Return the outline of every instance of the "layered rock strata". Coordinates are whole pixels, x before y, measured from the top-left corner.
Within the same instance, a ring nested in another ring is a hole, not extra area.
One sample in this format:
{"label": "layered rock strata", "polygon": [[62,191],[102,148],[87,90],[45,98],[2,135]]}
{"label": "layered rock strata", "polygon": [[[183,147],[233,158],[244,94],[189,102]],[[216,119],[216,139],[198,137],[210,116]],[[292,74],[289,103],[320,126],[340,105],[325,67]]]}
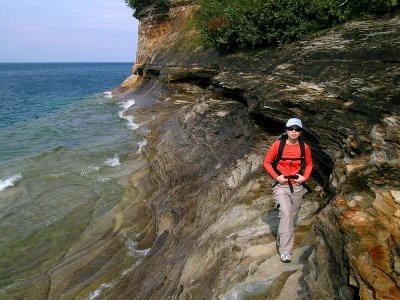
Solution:
{"label": "layered rock strata", "polygon": [[[123,97],[135,97],[140,105],[132,114],[147,121],[149,144],[146,151],[151,167],[151,177],[156,189],[152,197],[146,202],[152,220],[138,246],[151,251],[129,275],[105,296],[109,299],[354,299],[398,299],[400,295],[400,247],[399,243],[400,209],[399,157],[400,151],[399,81],[400,77],[400,16],[391,16],[377,20],[353,22],[320,34],[304,41],[276,48],[219,57],[212,51],[176,47],[188,35],[194,40],[198,32],[182,30],[189,21],[194,6],[179,2],[169,8],[169,18],[158,18],[150,13],[142,15],[138,57],[135,72],[139,79],[137,88],[124,92]],[[283,130],[286,119],[295,115],[301,117],[306,125],[304,135],[312,150],[315,167],[311,184],[314,192],[306,196],[297,221],[296,242],[292,264],[281,264],[275,245],[278,216],[271,197],[271,181],[260,164],[269,146]]]}

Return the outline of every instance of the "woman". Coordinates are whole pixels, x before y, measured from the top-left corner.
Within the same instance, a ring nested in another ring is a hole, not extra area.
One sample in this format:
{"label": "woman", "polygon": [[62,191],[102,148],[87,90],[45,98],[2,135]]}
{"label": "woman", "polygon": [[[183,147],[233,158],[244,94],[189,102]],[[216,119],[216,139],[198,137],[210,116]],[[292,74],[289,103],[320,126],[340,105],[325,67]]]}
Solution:
{"label": "woman", "polygon": [[263,162],[265,169],[276,182],[273,188],[273,197],[275,202],[279,208],[280,214],[280,220],[278,229],[277,244],[279,248],[280,258],[282,262],[290,262],[294,241],[294,222],[302,201],[306,192],[305,183],[308,179],[312,171],[312,158],[309,146],[300,139],[303,127],[300,119],[296,118],[292,118],[287,121],[285,134],[284,138],[273,143],[266,155]]}

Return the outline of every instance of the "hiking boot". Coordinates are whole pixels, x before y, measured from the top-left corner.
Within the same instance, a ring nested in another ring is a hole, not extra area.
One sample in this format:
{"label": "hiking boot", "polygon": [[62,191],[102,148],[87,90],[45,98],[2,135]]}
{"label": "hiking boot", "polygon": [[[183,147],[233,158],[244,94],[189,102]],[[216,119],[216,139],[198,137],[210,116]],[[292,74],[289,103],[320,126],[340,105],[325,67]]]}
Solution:
{"label": "hiking boot", "polygon": [[291,256],[290,254],[286,254],[284,253],[280,255],[280,258],[282,262],[287,263],[291,262]]}

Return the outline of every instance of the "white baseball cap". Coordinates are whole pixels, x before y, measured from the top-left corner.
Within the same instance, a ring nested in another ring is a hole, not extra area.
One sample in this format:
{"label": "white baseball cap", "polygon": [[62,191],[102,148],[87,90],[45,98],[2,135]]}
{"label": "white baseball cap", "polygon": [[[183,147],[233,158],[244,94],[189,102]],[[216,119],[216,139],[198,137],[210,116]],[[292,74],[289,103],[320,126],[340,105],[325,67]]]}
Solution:
{"label": "white baseball cap", "polygon": [[300,119],[296,118],[291,118],[287,121],[286,126],[286,128],[293,126],[297,126],[301,128],[303,128],[302,125],[302,121]]}

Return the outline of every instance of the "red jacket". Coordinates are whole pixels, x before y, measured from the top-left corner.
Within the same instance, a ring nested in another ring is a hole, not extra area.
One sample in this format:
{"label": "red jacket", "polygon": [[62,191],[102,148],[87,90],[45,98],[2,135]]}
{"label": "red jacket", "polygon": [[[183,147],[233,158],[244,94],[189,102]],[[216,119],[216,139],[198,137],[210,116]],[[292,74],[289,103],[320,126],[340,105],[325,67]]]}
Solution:
{"label": "red jacket", "polygon": [[[270,175],[274,179],[279,176],[273,168],[271,164],[275,159],[278,153],[280,143],[280,139],[272,144],[264,159],[263,164],[266,170]],[[281,159],[276,168],[285,176],[295,175],[299,173],[301,168],[301,160],[285,160]],[[300,145],[298,144],[294,145],[286,144],[282,154],[282,158],[300,158],[301,154]],[[309,177],[312,171],[312,160],[311,151],[308,145],[304,143],[305,149],[305,168],[303,176],[308,180]],[[294,183],[293,179],[291,183]]]}

